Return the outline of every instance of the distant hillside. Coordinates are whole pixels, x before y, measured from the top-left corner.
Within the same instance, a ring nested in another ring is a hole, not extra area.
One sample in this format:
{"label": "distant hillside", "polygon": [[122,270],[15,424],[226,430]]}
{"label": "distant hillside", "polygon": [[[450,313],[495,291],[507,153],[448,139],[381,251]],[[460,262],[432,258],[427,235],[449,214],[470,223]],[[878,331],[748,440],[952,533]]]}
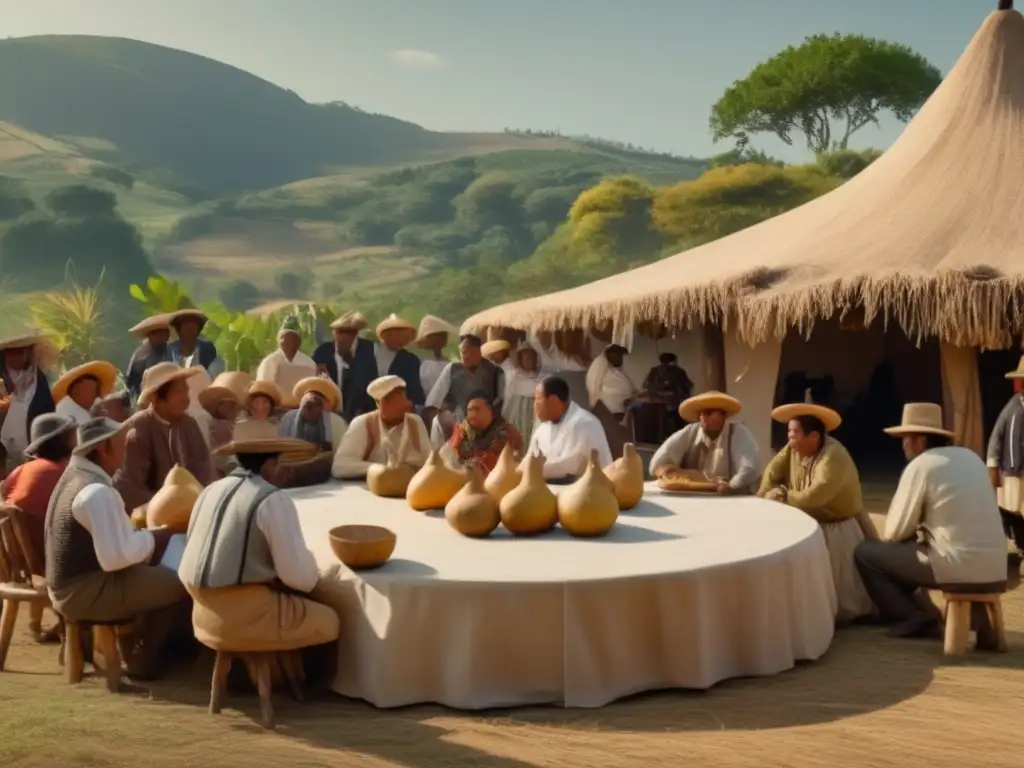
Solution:
{"label": "distant hillside", "polygon": [[437,133],[398,118],[366,113],[342,103],[310,104],[292,92],[231,66],[198,55],[128,39],[86,36],[40,36],[0,40],[0,118],[69,143],[87,154],[153,176],[154,169],[163,169],[162,185],[184,189],[191,186],[219,195],[272,187],[350,167],[375,167],[444,160],[464,155],[518,149],[591,151],[586,143],[560,137],[505,134]]}

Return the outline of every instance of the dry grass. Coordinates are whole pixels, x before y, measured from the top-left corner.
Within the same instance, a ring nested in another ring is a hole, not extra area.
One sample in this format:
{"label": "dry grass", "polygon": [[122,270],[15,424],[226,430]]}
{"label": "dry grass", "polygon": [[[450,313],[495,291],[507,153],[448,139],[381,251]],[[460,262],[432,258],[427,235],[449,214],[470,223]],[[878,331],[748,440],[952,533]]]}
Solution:
{"label": "dry grass", "polygon": [[706,692],[666,692],[640,696],[597,710],[568,710],[545,706],[465,715],[431,705],[384,711],[327,694],[299,704],[277,695],[278,733],[263,733],[253,722],[258,713],[254,696],[234,695],[221,715],[213,718],[206,713],[210,659],[181,667],[145,694],[107,695],[96,678],[71,689],[58,675],[54,648],[35,646],[19,631],[0,685],[0,766],[83,766],[168,768],[191,764],[214,768],[243,765],[311,767],[316,766],[435,768],[635,768],[645,766],[785,767],[868,766],[882,768],[927,765],[939,768],[1019,765],[1017,715],[1024,703],[1024,594],[1017,590],[1004,598],[1011,650],[1006,655],[971,654],[958,661],[946,660],[937,641],[890,640],[877,628],[842,629],[827,655],[820,661],[771,678],[729,681]]}

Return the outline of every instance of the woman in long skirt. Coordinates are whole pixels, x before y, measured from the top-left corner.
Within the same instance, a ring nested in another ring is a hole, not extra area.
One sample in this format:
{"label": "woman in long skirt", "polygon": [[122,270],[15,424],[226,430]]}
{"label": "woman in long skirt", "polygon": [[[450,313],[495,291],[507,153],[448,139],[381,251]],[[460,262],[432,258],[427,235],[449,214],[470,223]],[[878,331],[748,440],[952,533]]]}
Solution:
{"label": "woman in long skirt", "polygon": [[523,345],[518,348],[514,354],[514,369],[505,384],[505,395],[502,416],[516,428],[522,437],[524,446],[529,445],[536,419],[534,408],[534,392],[540,380],[539,367],[539,357],[536,350],[529,346]]}

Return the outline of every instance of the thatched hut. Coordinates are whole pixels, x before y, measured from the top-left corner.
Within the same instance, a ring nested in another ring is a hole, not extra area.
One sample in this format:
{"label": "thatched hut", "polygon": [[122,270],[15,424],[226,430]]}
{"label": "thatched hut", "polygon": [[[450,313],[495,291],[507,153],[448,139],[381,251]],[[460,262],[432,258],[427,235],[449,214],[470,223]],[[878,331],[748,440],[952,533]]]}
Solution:
{"label": "thatched hut", "polygon": [[[769,443],[771,406],[784,394],[780,378],[803,363],[845,371],[865,387],[875,365],[888,360],[902,399],[944,399],[949,422],[962,443],[980,450],[983,430],[979,351],[1012,348],[1024,322],[1024,202],[1019,186],[1024,175],[1024,16],[1012,9],[1012,0],[1000,0],[947,77],[896,142],[881,158],[840,188],[790,212],[711,243],[634,270],[572,289],[496,307],[467,319],[466,329],[508,327],[532,331],[662,322],[675,332],[713,339],[704,349],[714,369],[717,345],[726,388],[745,402],[746,420],[764,445]],[[1009,389],[997,391],[985,411],[1001,405]],[[1017,352],[1006,352],[996,367],[1015,364]]]}

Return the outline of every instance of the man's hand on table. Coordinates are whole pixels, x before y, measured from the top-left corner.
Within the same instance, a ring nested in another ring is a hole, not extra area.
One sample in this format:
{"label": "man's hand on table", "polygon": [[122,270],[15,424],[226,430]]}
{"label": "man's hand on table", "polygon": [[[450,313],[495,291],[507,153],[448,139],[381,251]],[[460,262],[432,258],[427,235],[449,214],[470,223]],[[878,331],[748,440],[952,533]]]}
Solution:
{"label": "man's hand on table", "polygon": [[164,554],[168,546],[170,538],[178,532],[172,528],[166,526],[149,530],[154,539],[154,546],[153,553],[150,559],[150,565],[159,565]]}
{"label": "man's hand on table", "polygon": [[717,493],[720,495],[727,495],[731,494],[732,490],[727,480],[718,479],[717,484]]}
{"label": "man's hand on table", "polygon": [[655,478],[659,479],[663,477],[670,477],[675,474],[679,473],[682,470],[677,466],[669,464],[670,465],[663,465],[655,468],[652,473]]}
{"label": "man's hand on table", "polygon": [[774,487],[765,494],[766,499],[782,503],[786,503],[788,496],[786,489],[782,487]]}

